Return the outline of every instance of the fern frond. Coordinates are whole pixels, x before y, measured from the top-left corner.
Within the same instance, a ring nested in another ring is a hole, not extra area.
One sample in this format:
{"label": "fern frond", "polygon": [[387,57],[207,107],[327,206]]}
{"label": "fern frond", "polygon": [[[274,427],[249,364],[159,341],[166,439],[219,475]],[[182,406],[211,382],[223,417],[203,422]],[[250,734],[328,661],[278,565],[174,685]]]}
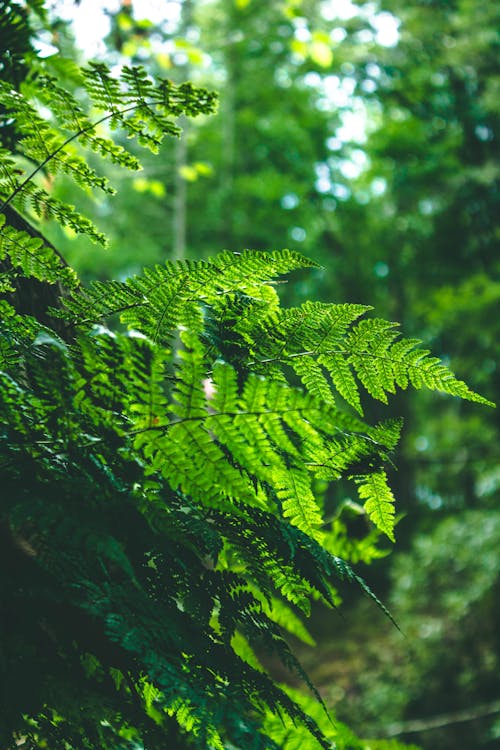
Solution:
{"label": "fern frond", "polygon": [[44,243],[42,239],[30,236],[27,232],[20,231],[7,224],[5,215],[0,213],[0,260],[8,257],[13,267],[17,268],[19,272],[28,277],[33,277],[49,283],[56,283],[60,281],[70,289],[78,286],[77,276],[73,269],[63,264],[61,260],[51,247]]}
{"label": "fern frond", "polygon": [[415,340],[398,339],[398,334],[394,325],[381,320],[375,319],[371,321],[362,321],[348,336],[346,342],[346,350],[349,354],[348,362],[352,363],[367,390],[379,400],[386,401],[385,392],[394,392],[396,384],[405,388],[409,382],[416,388],[426,387],[432,390],[438,390],[458,397],[492,406],[493,404],[469,389],[467,385],[456,378],[452,372],[437,358],[429,356],[429,351],[417,348],[420,342]]}
{"label": "fern frond", "polygon": [[[222,252],[210,260],[169,262],[122,282],[96,283],[82,290],[48,244],[20,229],[0,213],[0,259],[9,261],[0,285],[4,291],[18,274],[73,288],[60,315],[82,330],[70,343],[0,299],[0,461],[2,473],[1,532],[9,544],[1,552],[13,577],[4,577],[2,594],[18,617],[5,625],[7,647],[28,643],[30,658],[19,660],[13,686],[30,684],[28,707],[23,691],[11,703],[7,738],[36,735],[36,744],[55,748],[164,747],[188,736],[189,746],[267,750],[293,746],[288,733],[293,725],[303,747],[324,747],[347,736],[320,728],[311,714],[277,686],[255,659],[252,651],[265,648],[301,677],[322,702],[281,635],[283,626],[309,643],[312,639],[295,612],[310,613],[312,599],[336,606],[340,584],[356,583],[391,617],[383,605],[340,555],[331,553],[340,542],[325,524],[315,481],[354,478],[366,513],[378,530],[394,540],[394,500],[384,468],[399,439],[401,423],[395,419],[372,426],[359,419],[366,394],[385,403],[396,388],[427,387],[485,403],[415,340],[402,338],[393,322],[363,318],[370,308],[360,305],[306,303],[299,308],[281,309],[275,281],[281,274],[316,265],[293,250]],[[51,195],[39,176],[65,174],[84,189],[111,192],[111,185],[79,155],[83,146],[126,168],[138,168],[137,159],[106,135],[117,128],[154,152],[165,135],[179,135],[178,116],[212,112],[216,97],[206,90],[150,78],[142,68],[124,68],[118,77],[97,62],[73,76],[79,100],[39,67],[20,93],[0,84],[0,108],[15,119],[16,155],[0,151],[0,198],[100,240],[104,239],[90,221]],[[118,313],[129,334],[107,330],[101,322]],[[282,718],[284,731],[265,727],[268,714]],[[65,688],[82,685],[82,695],[66,697]]]}
{"label": "fern frond", "polygon": [[0,211],[13,201],[22,214],[31,209],[37,217],[45,219],[50,218],[57,219],[62,226],[70,226],[76,233],[85,233],[94,241],[103,245],[106,245],[106,238],[87,217],[75,210],[75,207],[51,196],[45,188],[39,186],[33,181],[15,177],[6,185],[0,184],[0,198],[6,198],[0,205]]}
{"label": "fern frond", "polygon": [[311,488],[311,481],[307,473],[292,468],[282,474],[278,473],[275,481],[278,497],[282,503],[284,517],[289,518],[292,524],[317,541],[321,541],[323,535],[320,530],[322,523],[322,517]]}
{"label": "fern frond", "polygon": [[379,471],[355,479],[358,486],[359,497],[364,503],[364,508],[375,525],[379,529],[387,535],[391,541],[395,541],[394,535],[395,513],[395,501],[394,496],[387,482],[387,476],[385,472]]}
{"label": "fern frond", "polygon": [[294,269],[315,265],[299,254],[288,250],[268,252],[246,251],[241,254],[224,251],[207,261],[180,261],[145,270],[143,276],[130,278],[125,282],[94,283],[89,289],[65,301],[66,318],[76,325],[86,325],[99,322],[102,318],[115,314],[121,314],[123,321],[156,341],[170,338],[176,327],[184,323],[194,305],[198,307],[208,304],[217,305],[228,295],[245,292],[259,296],[263,282]]}
{"label": "fern frond", "polygon": [[112,129],[119,127],[123,128],[129,137],[137,138],[140,144],[156,152],[165,134],[180,135],[180,128],[173,122],[172,117],[177,117],[183,113],[189,116],[195,116],[201,113],[208,114],[214,111],[217,95],[204,89],[196,88],[190,84],[174,85],[171,81],[160,78],[154,83],[142,67],[124,67],[119,79],[115,79],[103,63],[91,63],[87,68],[83,69],[84,85],[95,107],[103,111],[108,111],[109,124]]}
{"label": "fern frond", "polygon": [[284,630],[300,640],[307,645],[314,646],[316,642],[307,628],[291,607],[286,604],[283,600],[276,597],[272,597],[269,602],[256,587],[251,587],[251,591],[258,600],[265,614],[274,622]]}
{"label": "fern frond", "polygon": [[[76,140],[83,146],[88,147],[101,156],[122,167],[133,170],[141,169],[137,157],[109,138],[97,134],[102,127],[102,121],[93,122],[74,97],[68,90],[59,85],[55,76],[41,73],[38,77],[37,97],[43,104],[56,112],[59,126],[62,132],[66,132],[71,139]],[[83,86],[85,81],[79,69],[76,73],[77,81]],[[107,109],[112,109],[114,105],[111,99]],[[117,87],[118,103],[120,100],[119,85]],[[111,81],[118,83],[115,79],[110,77]]]}
{"label": "fern frond", "polygon": [[[107,122],[111,129],[123,128],[129,137],[138,139],[139,143],[156,151],[165,134],[178,135],[180,130],[171,118],[184,114],[191,116],[214,111],[216,97],[213,93],[187,85],[176,86],[167,80],[159,80],[155,85],[142,68],[124,68],[120,79],[115,79],[104,65],[96,63],[85,69],[79,79],[95,107],[108,111],[93,123],[71,93],[60,86],[54,77],[40,72],[30,83],[41,102],[51,110],[56,122],[54,127],[40,114],[36,105],[5,82],[0,84],[0,106],[7,112],[15,115],[18,137],[17,152],[35,165],[31,172],[20,177],[12,159],[3,159],[0,175],[0,196],[3,200],[2,207],[12,202],[22,211],[28,206],[40,217],[57,219],[60,224],[70,226],[75,232],[87,234],[92,240],[104,244],[106,237],[94,227],[90,220],[65,203],[51,196],[45,188],[36,184],[35,177],[42,171],[50,175],[66,172],[81,187],[92,190],[97,188],[107,193],[114,193],[106,178],[98,174],[76,150],[74,145],[77,141],[123,167],[136,169],[140,166],[138,160],[121,146],[97,134],[97,127]],[[69,132],[66,138],[63,131]]]}
{"label": "fern frond", "polygon": [[328,403],[332,402],[328,378],[338,392],[358,413],[362,414],[359,384],[373,398],[387,404],[387,394],[395,393],[397,386],[404,389],[411,385],[416,388],[424,387],[488,405],[493,404],[471,390],[461,381],[437,358],[430,356],[427,350],[419,349],[419,340],[401,338],[396,324],[378,318],[355,321],[370,308],[359,305],[334,305],[305,303],[302,307],[270,313],[268,320],[260,320],[252,331],[256,356],[251,366],[279,363],[293,369],[307,388]]}

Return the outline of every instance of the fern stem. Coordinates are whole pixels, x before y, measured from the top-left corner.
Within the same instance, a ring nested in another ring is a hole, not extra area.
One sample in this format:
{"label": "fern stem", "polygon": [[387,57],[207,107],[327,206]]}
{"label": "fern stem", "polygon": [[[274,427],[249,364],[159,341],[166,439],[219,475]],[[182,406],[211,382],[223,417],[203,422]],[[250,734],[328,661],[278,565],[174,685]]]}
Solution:
{"label": "fern stem", "polygon": [[[329,349],[322,351],[315,350],[305,351],[293,353],[281,356],[252,361],[246,364],[248,368],[258,364],[266,364],[278,362],[284,362],[289,359],[304,357],[319,356],[331,354],[353,355],[368,357],[393,363],[398,360],[390,357],[363,350],[358,351],[355,349],[350,350],[346,349]],[[401,364],[405,365],[409,369],[418,369],[417,365],[410,365],[401,360]]]}
{"label": "fern stem", "polygon": [[225,417],[234,418],[240,416],[247,416],[278,415],[295,412],[299,414],[307,410],[302,407],[297,407],[293,408],[276,410],[271,409],[258,411],[215,412],[197,416],[186,417],[178,419],[163,425],[153,425],[129,432],[127,436],[133,436],[150,431],[165,431],[177,425],[192,422],[198,422],[217,417]]}

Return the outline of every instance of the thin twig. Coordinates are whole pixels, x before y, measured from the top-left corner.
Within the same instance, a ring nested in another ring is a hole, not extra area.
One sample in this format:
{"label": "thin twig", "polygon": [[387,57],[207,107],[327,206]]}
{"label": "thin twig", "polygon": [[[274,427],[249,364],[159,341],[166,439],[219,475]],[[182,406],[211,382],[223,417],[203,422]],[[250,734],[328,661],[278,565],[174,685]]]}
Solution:
{"label": "thin twig", "polygon": [[489,703],[480,705],[447,714],[441,714],[430,718],[411,720],[404,722],[399,722],[389,726],[384,733],[384,737],[394,737],[405,734],[409,734],[428,731],[459,723],[472,721],[496,714],[500,712],[500,699]]}

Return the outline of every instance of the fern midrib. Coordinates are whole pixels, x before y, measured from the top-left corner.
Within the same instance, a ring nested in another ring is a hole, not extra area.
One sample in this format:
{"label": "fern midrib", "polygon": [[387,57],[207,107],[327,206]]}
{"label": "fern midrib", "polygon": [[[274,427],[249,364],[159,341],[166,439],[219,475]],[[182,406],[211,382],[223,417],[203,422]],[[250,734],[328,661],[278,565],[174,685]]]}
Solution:
{"label": "fern midrib", "polygon": [[[149,432],[166,432],[171,428],[178,425],[191,422],[203,422],[206,420],[221,417],[235,418],[241,416],[252,416],[275,415],[279,416],[286,413],[307,413],[308,407],[296,407],[287,409],[251,411],[220,412],[210,413],[203,415],[187,417],[175,420],[162,425],[151,425],[124,433],[123,437],[132,437]],[[94,438],[91,442],[80,445],[80,447],[89,447],[101,442],[105,442],[108,438]],[[53,445],[60,441],[32,441],[32,444],[49,445]],[[377,443],[367,436],[361,436],[366,440],[378,445]],[[336,431],[345,434],[339,427]],[[317,465],[312,463],[307,465]]]}
{"label": "fern midrib", "polygon": [[[276,362],[286,362],[287,360],[302,357],[321,356],[331,354],[340,354],[346,356],[351,356],[353,355],[372,358],[388,362],[392,364],[399,364],[405,367],[408,371],[413,370],[419,373],[420,369],[419,364],[412,364],[407,362],[403,359],[398,359],[385,355],[378,354],[361,349],[351,348],[353,349],[327,349],[318,353],[317,349],[289,354],[283,357],[275,357],[252,361],[246,364],[248,368],[258,364],[268,364]],[[426,356],[422,356],[422,363],[426,361]]]}
{"label": "fern midrib", "polygon": [[295,408],[281,409],[278,410],[274,409],[256,411],[244,410],[229,412],[219,412],[209,413],[202,415],[187,417],[171,421],[163,425],[154,425],[150,427],[146,427],[127,433],[130,437],[150,431],[166,431],[174,426],[188,422],[198,422],[219,417],[235,418],[241,416],[250,416],[279,415],[293,412],[300,413],[309,411],[307,407],[293,407]]}

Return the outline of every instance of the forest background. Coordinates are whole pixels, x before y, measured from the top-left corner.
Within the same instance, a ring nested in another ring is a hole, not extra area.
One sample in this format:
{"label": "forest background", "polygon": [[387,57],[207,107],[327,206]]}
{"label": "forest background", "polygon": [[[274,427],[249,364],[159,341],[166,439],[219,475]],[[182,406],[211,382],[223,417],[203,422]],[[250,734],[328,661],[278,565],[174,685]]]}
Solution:
{"label": "forest background", "polygon": [[[124,278],[165,258],[203,258],[221,248],[236,250],[289,246],[320,262],[324,268],[288,284],[284,296],[295,305],[312,296],[327,301],[348,301],[374,305],[377,315],[400,321],[406,334],[420,338],[486,397],[498,401],[499,216],[500,4],[497,0],[384,0],[377,2],[214,0],[161,3],[160,17],[139,1],[102,4],[106,12],[90,22],[100,41],[99,57],[114,66],[131,61],[179,82],[188,79],[220,91],[219,115],[186,123],[184,139],[163,145],[160,158],[142,158],[145,170],[135,175],[111,174],[119,190],[120,211],[112,199],[84,206],[112,240],[106,252],[56,227],[51,237],[85,279]],[[449,399],[403,392],[391,399],[390,409],[405,416],[405,430],[391,481],[399,504],[398,547],[387,559],[373,560],[372,531],[360,506],[340,482],[335,487],[336,523],[367,544],[359,544],[359,570],[390,606],[406,638],[355,595],[344,602],[343,615],[317,610],[305,639],[318,645],[301,645],[301,659],[337,716],[365,736],[396,737],[429,748],[500,748],[500,627],[499,616],[500,528],[497,414]],[[84,0],[79,5],[54,3],[51,30],[42,35],[44,54],[62,53],[82,59],[93,51],[77,47],[90,11]],[[58,196],[73,203],[72,186],[63,180],[53,187]],[[74,26],[63,19],[76,14]]]}

